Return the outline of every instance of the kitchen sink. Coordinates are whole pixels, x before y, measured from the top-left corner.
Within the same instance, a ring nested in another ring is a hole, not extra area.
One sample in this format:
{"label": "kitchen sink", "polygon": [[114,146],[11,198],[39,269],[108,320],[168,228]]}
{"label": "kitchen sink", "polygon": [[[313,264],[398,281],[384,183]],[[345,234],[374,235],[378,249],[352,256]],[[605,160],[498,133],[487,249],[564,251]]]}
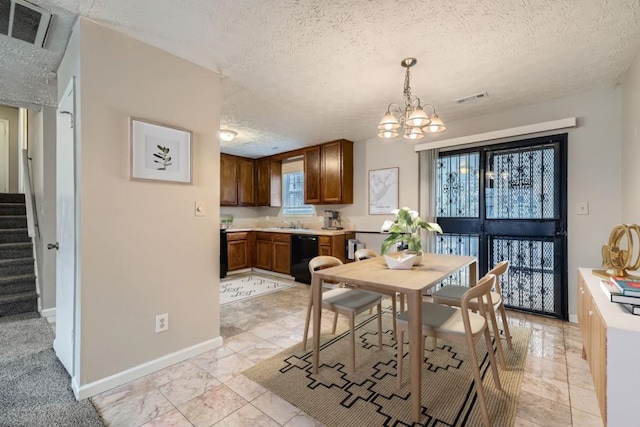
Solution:
{"label": "kitchen sink", "polygon": [[266,227],[268,228],[263,228],[263,230],[308,230],[308,228],[287,227],[286,227]]}

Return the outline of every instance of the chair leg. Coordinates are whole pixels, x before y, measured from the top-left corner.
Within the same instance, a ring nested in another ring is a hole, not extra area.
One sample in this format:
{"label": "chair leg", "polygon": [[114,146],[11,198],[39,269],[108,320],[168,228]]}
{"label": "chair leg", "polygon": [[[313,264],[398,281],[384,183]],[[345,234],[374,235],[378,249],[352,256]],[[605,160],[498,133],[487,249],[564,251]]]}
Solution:
{"label": "chair leg", "polygon": [[397,314],[397,310],[396,303],[397,301],[395,293],[391,296],[392,302],[392,306],[393,326],[393,335],[396,340],[397,338],[397,320],[396,322]]}
{"label": "chair leg", "polygon": [[[493,351],[489,351],[488,353],[490,361],[491,368],[494,382],[495,385],[498,390],[502,390],[502,389],[499,377],[499,373],[498,373],[496,360]],[[492,345],[491,340],[491,335],[486,327],[484,332],[486,344],[488,348]],[[475,354],[475,349],[474,352]]]}
{"label": "chair leg", "polygon": [[[501,367],[506,370],[507,367],[503,351],[502,344],[500,336],[500,331],[497,324],[496,314],[493,307],[488,307],[489,315],[491,321],[493,333],[496,341],[496,345],[499,359]],[[491,345],[492,350],[494,345]]]}
{"label": "chair leg", "polygon": [[507,319],[504,304],[500,304],[499,310],[500,310],[503,326],[505,333],[506,338],[508,345],[509,350],[513,350],[512,342]]}
{"label": "chair leg", "polygon": [[400,313],[403,313],[405,310],[405,295],[402,293],[400,293]]}
{"label": "chair leg", "polygon": [[334,314],[333,326],[332,330],[332,334],[334,334],[335,335],[337,327],[338,314],[336,311]]}
{"label": "chair leg", "polygon": [[[471,359],[471,365],[474,377],[474,383],[480,405],[483,423],[487,427],[491,426],[488,413],[485,396],[483,391],[481,374],[480,374],[474,339],[469,335],[467,335],[467,342],[469,349],[469,355]],[[489,355],[493,354],[493,350],[488,350]]]}
{"label": "chair leg", "polygon": [[377,306],[377,313],[378,333],[378,346],[381,351],[382,347],[382,310],[381,301]]}
{"label": "chair leg", "polygon": [[399,335],[397,338],[397,389],[400,390],[402,383],[402,378],[403,346],[403,341],[404,331],[399,331]]}
{"label": "chair leg", "polygon": [[308,304],[305,323],[305,327],[303,337],[303,351],[305,351],[308,337],[308,333],[310,324],[311,313],[312,307],[312,296],[311,296]]}
{"label": "chair leg", "polygon": [[351,313],[349,317],[350,329],[349,333],[350,333],[351,348],[350,355],[350,369],[351,373],[355,373],[355,314]]}

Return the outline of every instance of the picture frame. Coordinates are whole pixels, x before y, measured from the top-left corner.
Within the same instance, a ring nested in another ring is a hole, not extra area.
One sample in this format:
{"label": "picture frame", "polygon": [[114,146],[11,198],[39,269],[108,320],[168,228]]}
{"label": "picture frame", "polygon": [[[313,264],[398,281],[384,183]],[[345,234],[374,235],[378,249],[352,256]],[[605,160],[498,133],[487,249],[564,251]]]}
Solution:
{"label": "picture frame", "polygon": [[129,117],[130,135],[130,179],[134,180],[184,184],[192,185],[192,132],[185,129],[134,117]]}
{"label": "picture frame", "polygon": [[399,166],[390,168],[370,170],[368,183],[369,193],[369,215],[390,215],[391,211],[398,208],[399,200],[398,201],[399,191]]}

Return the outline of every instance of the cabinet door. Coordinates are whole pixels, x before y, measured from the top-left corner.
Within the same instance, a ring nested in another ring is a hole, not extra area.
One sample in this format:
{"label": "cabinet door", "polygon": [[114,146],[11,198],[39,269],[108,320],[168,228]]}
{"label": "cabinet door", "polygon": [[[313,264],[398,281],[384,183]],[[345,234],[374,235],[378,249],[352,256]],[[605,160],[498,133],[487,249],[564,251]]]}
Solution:
{"label": "cabinet door", "polygon": [[255,206],[256,202],[255,179],[255,171],[254,169],[255,163],[252,159],[237,158],[238,182],[237,181],[238,195],[238,205],[245,206]]}
{"label": "cabinet door", "polygon": [[321,203],[342,203],[342,145],[340,141],[331,143],[325,144],[321,146]]}
{"label": "cabinet door", "polygon": [[586,286],[585,282],[581,275],[582,274],[578,274],[578,290],[577,294],[578,308],[578,321],[581,331],[583,343],[583,350],[582,354],[583,358],[587,358],[587,348],[586,344],[589,338],[587,331],[588,327],[587,325],[590,321],[588,317],[589,303],[589,295],[585,293],[588,292]]}
{"label": "cabinet door", "polygon": [[256,242],[256,267],[267,270],[272,270],[272,244],[271,240],[265,240],[257,239]]}
{"label": "cabinet door", "polygon": [[249,263],[248,240],[235,240],[228,242],[228,270],[231,271],[249,267]]}
{"label": "cabinet door", "polygon": [[320,146],[313,146],[315,147],[308,148],[304,150],[304,177],[305,185],[304,198],[305,204],[315,204],[320,203],[321,199],[320,185],[321,181],[321,161]]}
{"label": "cabinet door", "polygon": [[234,206],[238,203],[237,180],[236,157],[222,154],[220,156],[220,205]]}
{"label": "cabinet door", "polygon": [[606,389],[607,375],[606,370],[607,350],[606,327],[601,315],[592,298],[590,298],[591,305],[590,318],[590,330],[591,334],[590,347],[590,356],[589,363],[595,390],[604,424],[606,425]]}
{"label": "cabinet door", "polygon": [[256,167],[257,171],[256,175],[257,203],[258,206],[265,206],[280,207],[282,204],[282,175],[281,171],[282,165],[281,161],[272,160],[271,158],[264,158],[256,161]]}
{"label": "cabinet door", "polygon": [[273,271],[285,274],[290,274],[290,260],[291,246],[290,242],[280,241],[273,241]]}

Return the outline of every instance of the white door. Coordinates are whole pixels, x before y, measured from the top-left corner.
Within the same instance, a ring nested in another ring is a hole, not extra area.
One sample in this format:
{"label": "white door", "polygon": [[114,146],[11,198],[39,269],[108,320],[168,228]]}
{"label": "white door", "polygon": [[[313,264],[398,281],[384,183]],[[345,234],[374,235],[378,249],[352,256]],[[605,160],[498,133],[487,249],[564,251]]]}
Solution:
{"label": "white door", "polygon": [[0,192],[8,193],[9,181],[9,124],[8,120],[0,120]]}
{"label": "white door", "polygon": [[56,168],[56,201],[57,205],[56,220],[57,227],[56,236],[58,247],[56,262],[57,271],[56,276],[56,335],[54,346],[57,356],[71,376],[74,377],[75,331],[76,292],[75,284],[75,194],[74,115],[75,111],[74,92],[74,79],[66,89],[64,97],[59,105],[57,115]]}

